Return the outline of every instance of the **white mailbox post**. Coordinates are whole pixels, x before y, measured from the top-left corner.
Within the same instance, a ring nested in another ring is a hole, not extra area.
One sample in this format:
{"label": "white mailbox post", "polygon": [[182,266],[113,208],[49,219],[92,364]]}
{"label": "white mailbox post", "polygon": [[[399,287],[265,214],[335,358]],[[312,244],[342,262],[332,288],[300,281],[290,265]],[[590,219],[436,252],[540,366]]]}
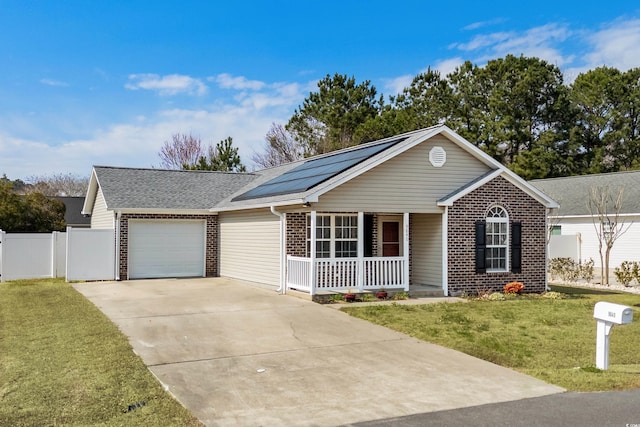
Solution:
{"label": "white mailbox post", "polygon": [[627,306],[606,302],[597,302],[594,308],[594,317],[597,321],[596,363],[596,368],[604,370],[608,369],[608,362],[610,334],[611,330],[614,325],[628,324],[632,322],[633,318],[633,309]]}

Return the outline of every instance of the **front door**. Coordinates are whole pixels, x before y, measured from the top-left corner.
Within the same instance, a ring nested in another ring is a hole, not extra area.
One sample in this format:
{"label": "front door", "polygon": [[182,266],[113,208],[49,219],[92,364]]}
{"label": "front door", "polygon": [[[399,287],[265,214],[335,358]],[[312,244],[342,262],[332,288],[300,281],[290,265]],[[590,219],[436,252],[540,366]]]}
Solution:
{"label": "front door", "polygon": [[395,221],[386,221],[382,223],[382,248],[383,256],[395,257],[400,255],[400,243],[399,222]]}

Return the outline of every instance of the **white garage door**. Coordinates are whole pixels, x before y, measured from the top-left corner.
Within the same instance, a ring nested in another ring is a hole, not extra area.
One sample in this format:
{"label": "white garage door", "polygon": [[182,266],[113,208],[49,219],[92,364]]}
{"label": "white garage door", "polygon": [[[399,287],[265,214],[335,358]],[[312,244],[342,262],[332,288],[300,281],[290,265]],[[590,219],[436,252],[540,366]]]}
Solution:
{"label": "white garage door", "polygon": [[220,215],[220,276],[228,277],[271,285],[278,286],[280,270],[280,248],[279,244],[280,228],[279,218],[267,210],[254,210],[256,211],[233,212],[224,213]]}
{"label": "white garage door", "polygon": [[130,278],[192,277],[205,275],[205,221],[157,221],[129,220],[129,256],[128,265]]}

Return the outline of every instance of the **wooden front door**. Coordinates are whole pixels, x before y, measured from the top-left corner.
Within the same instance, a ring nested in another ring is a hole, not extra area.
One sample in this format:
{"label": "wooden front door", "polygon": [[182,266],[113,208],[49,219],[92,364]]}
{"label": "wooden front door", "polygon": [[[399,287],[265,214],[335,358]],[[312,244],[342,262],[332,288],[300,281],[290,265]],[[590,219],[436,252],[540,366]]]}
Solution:
{"label": "wooden front door", "polygon": [[387,256],[394,257],[400,255],[400,243],[399,222],[393,221],[388,222],[382,222],[382,248],[383,256]]}

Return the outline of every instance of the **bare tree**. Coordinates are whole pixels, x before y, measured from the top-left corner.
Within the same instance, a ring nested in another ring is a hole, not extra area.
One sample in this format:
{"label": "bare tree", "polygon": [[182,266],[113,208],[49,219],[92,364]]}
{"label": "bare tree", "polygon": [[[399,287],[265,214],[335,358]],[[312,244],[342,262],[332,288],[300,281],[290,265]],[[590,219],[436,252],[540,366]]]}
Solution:
{"label": "bare tree", "polygon": [[24,186],[22,190],[25,194],[36,193],[41,193],[46,196],[84,196],[87,190],[89,177],[82,177],[70,173],[64,174],[63,173],[50,175],[32,176],[26,178],[27,185]]}
{"label": "bare tree", "polygon": [[192,134],[185,134],[177,133],[172,135],[172,141],[165,141],[159,153],[161,163],[161,167],[168,169],[181,169],[198,164],[200,158],[205,156],[200,137],[193,136]]}
{"label": "bare tree", "polygon": [[601,284],[609,285],[609,263],[611,250],[616,240],[622,236],[629,228],[631,224],[625,224],[625,218],[620,215],[622,210],[624,195],[624,188],[622,187],[613,192],[607,187],[592,187],[589,196],[588,205],[598,240],[601,270]]}
{"label": "bare tree", "polygon": [[284,126],[280,124],[273,123],[265,136],[265,146],[263,154],[254,153],[251,159],[255,164],[264,168],[274,167],[286,163],[298,160],[303,157],[302,148],[290,132],[287,131]]}
{"label": "bare tree", "polygon": [[558,214],[560,209],[554,208],[548,210],[547,215],[547,244],[549,244],[555,227],[559,225],[561,221],[562,217]]}

